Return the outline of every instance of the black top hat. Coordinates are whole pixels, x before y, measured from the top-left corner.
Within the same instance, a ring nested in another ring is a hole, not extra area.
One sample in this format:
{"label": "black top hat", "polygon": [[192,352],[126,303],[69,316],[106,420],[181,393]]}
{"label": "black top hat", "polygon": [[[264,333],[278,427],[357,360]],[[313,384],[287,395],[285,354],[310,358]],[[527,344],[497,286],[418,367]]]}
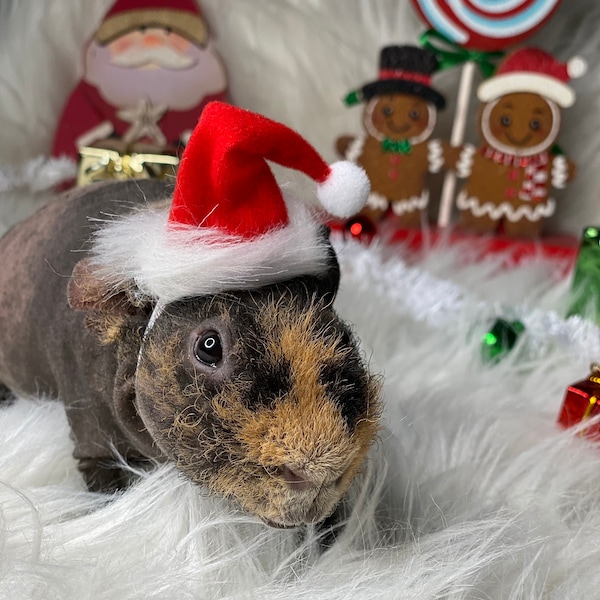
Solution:
{"label": "black top hat", "polygon": [[358,90],[350,93],[346,98],[346,103],[351,104],[389,93],[404,93],[419,96],[432,103],[439,109],[443,109],[445,105],[445,98],[431,87],[431,76],[438,68],[438,60],[432,52],[418,47],[393,45],[385,47],[381,50],[380,59],[380,71],[378,80],[367,84]]}

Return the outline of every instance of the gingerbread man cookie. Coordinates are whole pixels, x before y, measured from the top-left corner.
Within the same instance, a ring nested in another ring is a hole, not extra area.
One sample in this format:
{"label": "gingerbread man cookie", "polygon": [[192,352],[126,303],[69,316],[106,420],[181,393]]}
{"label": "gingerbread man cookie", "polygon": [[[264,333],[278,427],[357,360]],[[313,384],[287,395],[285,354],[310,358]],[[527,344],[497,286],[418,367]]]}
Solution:
{"label": "gingerbread man cookie", "polygon": [[429,139],[437,122],[437,111],[445,106],[445,98],[431,87],[431,76],[437,70],[438,62],[434,54],[421,48],[409,46],[388,46],[381,50],[379,78],[346,96],[346,103],[350,105],[365,101],[362,123],[365,131],[363,136],[356,138],[344,136],[337,139],[336,148],[340,155],[361,165],[370,177],[372,189],[369,202],[360,214],[375,222],[379,222],[391,212],[400,227],[417,227],[421,225],[422,216],[429,202],[429,192],[425,185],[425,178],[428,172],[438,172],[443,167],[443,154],[441,141]]}
{"label": "gingerbread man cookie", "polygon": [[561,109],[572,106],[576,95],[567,84],[571,78],[582,75],[585,70],[583,59],[576,58],[563,65],[541,49],[527,48],[516,51],[507,57],[499,67],[495,75],[482,83],[476,92],[481,103],[478,120],[479,130],[484,143],[479,148],[469,145],[449,150],[446,156],[446,164],[456,170],[457,176],[467,180],[457,199],[461,228],[476,233],[491,233],[501,230],[509,237],[533,238],[540,235],[544,221],[555,212],[555,202],[550,193],[550,187],[561,189],[575,176],[575,165],[555,149],[554,144],[560,129]]}

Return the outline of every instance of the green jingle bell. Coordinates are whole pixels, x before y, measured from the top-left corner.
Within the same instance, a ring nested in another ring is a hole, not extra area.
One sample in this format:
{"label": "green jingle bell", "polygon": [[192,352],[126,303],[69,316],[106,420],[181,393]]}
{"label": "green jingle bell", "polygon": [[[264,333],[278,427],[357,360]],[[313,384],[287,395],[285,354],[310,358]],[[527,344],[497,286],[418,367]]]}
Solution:
{"label": "green jingle bell", "polygon": [[496,362],[500,360],[513,349],[519,337],[525,330],[523,323],[517,320],[513,321],[508,321],[504,319],[497,319],[490,330],[483,336],[481,346],[483,359],[489,362]]}

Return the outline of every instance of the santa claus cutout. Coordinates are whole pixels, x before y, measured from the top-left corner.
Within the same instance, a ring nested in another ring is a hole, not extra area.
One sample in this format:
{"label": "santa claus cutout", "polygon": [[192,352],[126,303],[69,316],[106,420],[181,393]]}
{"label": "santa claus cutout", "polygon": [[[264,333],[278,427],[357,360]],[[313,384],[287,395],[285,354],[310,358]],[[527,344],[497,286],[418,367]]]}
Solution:
{"label": "santa claus cutout", "polygon": [[121,153],[134,151],[174,154],[179,145],[186,142],[204,107],[210,100],[225,100],[227,84],[225,69],[213,46],[206,24],[194,0],[118,0],[108,12],[84,53],[84,76],[67,101],[55,135],[53,154],[77,157],[79,148],[86,146],[108,148]]}

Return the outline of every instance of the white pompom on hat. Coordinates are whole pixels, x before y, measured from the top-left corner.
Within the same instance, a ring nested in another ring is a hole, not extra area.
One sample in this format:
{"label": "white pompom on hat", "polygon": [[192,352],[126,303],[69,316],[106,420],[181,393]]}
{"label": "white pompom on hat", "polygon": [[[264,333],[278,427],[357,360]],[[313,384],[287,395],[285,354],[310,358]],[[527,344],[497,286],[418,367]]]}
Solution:
{"label": "white pompom on hat", "polygon": [[249,289],[306,274],[319,274],[327,268],[329,250],[312,202],[282,191],[267,161],[300,171],[317,182],[317,197],[323,209],[335,217],[346,218],[358,212],[366,203],[370,190],[368,177],[362,168],[346,160],[328,165],[310,144],[295,131],[263,116],[222,102],[211,102],[205,107],[181,159],[171,206],[166,210],[148,209],[107,224],[98,231],[93,248],[94,262],[117,287],[133,282],[141,294],[167,303],[182,298],[237,289]]}
{"label": "white pompom on hat", "polygon": [[480,85],[477,91],[478,98],[483,102],[489,102],[507,94],[519,92],[529,92],[536,93],[555,102],[561,107],[566,108],[572,106],[575,101],[575,93],[568,84],[571,79],[583,76],[587,70],[587,63],[582,57],[574,57],[566,63],[561,63],[548,53],[538,48],[523,48],[507,56],[499,66],[495,74]]}

